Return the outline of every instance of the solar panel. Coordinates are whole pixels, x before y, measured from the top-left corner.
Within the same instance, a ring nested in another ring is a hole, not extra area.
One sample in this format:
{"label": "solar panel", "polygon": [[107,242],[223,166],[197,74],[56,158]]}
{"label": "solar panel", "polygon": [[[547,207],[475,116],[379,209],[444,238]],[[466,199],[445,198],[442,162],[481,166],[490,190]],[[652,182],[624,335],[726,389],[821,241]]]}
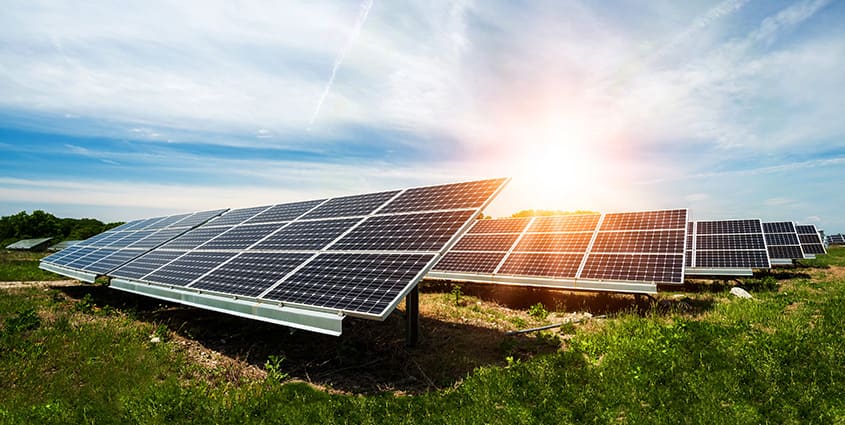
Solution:
{"label": "solar panel", "polygon": [[763,225],[759,219],[696,221],[688,224],[689,233],[688,238],[686,268],[686,275],[731,276],[753,276],[753,269],[770,268],[770,262],[763,231]]}
{"label": "solar panel", "polygon": [[448,246],[454,244],[457,234],[468,229],[481,210],[503,188],[506,178],[299,202],[231,211],[192,230],[114,270],[111,284],[113,288],[328,334],[340,334],[340,322],[346,315],[380,320],[385,318],[414,286]]}
{"label": "solar panel", "polygon": [[815,226],[816,225],[796,225],[796,230],[802,249],[805,254],[815,255],[826,254],[826,250],[823,242]]}
{"label": "solar panel", "polygon": [[516,219],[479,220],[435,266],[428,277],[480,282],[612,291],[654,293],[658,283],[683,284],[683,269],[686,232],[686,210],[663,210],[645,212],[573,215]]}
{"label": "solar panel", "polygon": [[71,249],[41,259],[40,268],[88,282],[93,282],[97,276],[103,275],[155,247],[189,230],[193,226],[200,224],[226,210],[213,210],[145,219],[133,221],[94,236],[78,243]]}
{"label": "solar panel", "polygon": [[833,245],[840,245],[845,244],[845,234],[835,234],[827,236],[828,244]]}
{"label": "solar panel", "polygon": [[793,222],[764,222],[763,225],[765,239],[770,259],[772,264],[791,264],[792,260],[804,258],[804,254]]}

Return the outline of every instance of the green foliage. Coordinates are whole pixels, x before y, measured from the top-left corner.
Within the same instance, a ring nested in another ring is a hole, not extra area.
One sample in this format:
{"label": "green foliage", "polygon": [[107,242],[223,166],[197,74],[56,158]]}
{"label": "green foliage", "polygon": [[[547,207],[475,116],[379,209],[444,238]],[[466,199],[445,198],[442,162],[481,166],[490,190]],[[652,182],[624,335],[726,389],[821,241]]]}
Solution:
{"label": "green foliage", "polygon": [[83,298],[76,302],[75,306],[75,310],[79,312],[89,314],[94,312],[95,303],[91,294],[89,292],[83,296]]}
{"label": "green foliage", "polygon": [[288,379],[289,375],[282,370],[282,364],[286,358],[284,356],[270,355],[265,363],[265,367],[267,374],[267,380],[274,382],[282,382]]}
{"label": "green foliage", "polygon": [[14,316],[5,319],[4,324],[4,332],[9,333],[18,333],[37,329],[41,324],[41,320],[34,308],[30,307],[20,311]]}
{"label": "green foliage", "polygon": [[457,284],[453,284],[450,293],[454,298],[454,302],[455,306],[460,306],[461,304],[461,296],[463,295],[462,288],[461,286]]}
{"label": "green foliage", "polygon": [[547,318],[549,314],[549,312],[542,303],[538,302],[530,307],[528,312],[530,316],[538,320],[543,320]]}
{"label": "green foliage", "polygon": [[70,218],[60,218],[41,210],[36,210],[29,214],[25,211],[9,216],[0,217],[0,240],[10,240],[15,241],[21,239],[44,237],[53,237],[60,240],[82,240],[122,224],[118,222],[106,224],[98,220],[89,218],[76,219]]}
{"label": "green foliage", "polygon": [[598,212],[586,210],[566,211],[558,210],[529,209],[525,210],[522,210],[511,215],[512,218],[531,217],[556,216],[563,215],[599,214]]}

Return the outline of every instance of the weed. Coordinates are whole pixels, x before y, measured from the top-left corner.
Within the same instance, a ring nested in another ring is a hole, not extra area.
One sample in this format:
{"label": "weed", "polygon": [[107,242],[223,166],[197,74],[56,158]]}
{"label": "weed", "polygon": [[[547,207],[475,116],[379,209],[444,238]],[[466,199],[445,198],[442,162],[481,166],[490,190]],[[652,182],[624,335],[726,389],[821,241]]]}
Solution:
{"label": "weed", "polygon": [[41,323],[41,320],[34,308],[28,308],[18,312],[15,316],[8,318],[4,321],[4,328],[6,333],[17,333],[34,330],[40,327]]}
{"label": "weed", "polygon": [[549,312],[542,303],[538,302],[538,303],[531,306],[528,311],[529,315],[538,320],[544,320],[549,316]]}
{"label": "weed", "polygon": [[576,333],[576,327],[575,323],[569,322],[565,322],[560,325],[560,333],[561,333],[565,335],[571,335]]}
{"label": "weed", "polygon": [[461,298],[463,294],[461,286],[457,284],[453,284],[450,292],[451,294],[454,298],[454,302],[455,306],[460,306],[461,304]]}
{"label": "weed", "polygon": [[75,306],[75,310],[82,313],[89,314],[93,312],[96,306],[92,296],[89,292],[83,296],[83,298],[78,301]]}
{"label": "weed", "polygon": [[288,373],[284,372],[282,369],[282,364],[286,358],[283,356],[273,355],[269,355],[267,360],[265,363],[265,368],[267,372],[267,380],[274,382],[282,382],[288,379],[289,377]]}
{"label": "weed", "polygon": [[153,333],[153,337],[158,337],[160,342],[165,342],[169,340],[170,333],[168,326],[162,323],[157,325]]}
{"label": "weed", "polygon": [[513,357],[515,356],[508,356],[505,358],[507,365],[508,368],[521,364],[521,360],[518,358]]}

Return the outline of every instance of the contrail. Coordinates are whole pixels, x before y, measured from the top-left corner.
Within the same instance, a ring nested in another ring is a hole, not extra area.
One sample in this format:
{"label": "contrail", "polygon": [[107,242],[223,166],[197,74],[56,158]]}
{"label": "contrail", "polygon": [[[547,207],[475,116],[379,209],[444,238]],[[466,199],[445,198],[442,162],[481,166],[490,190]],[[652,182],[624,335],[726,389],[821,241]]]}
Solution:
{"label": "contrail", "polygon": [[344,59],[346,54],[356,40],[373,4],[373,0],[364,0],[361,4],[357,18],[348,38],[346,43],[339,52],[334,62],[330,77],[319,99],[314,112],[311,117],[307,131],[310,131],[331,88],[337,72]]}

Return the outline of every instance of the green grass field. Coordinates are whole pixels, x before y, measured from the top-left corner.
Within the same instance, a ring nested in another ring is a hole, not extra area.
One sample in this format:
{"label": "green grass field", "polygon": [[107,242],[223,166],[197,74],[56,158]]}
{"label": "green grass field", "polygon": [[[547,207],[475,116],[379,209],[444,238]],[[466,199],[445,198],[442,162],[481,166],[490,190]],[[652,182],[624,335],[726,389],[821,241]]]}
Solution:
{"label": "green grass field", "polygon": [[66,280],[67,278],[50,272],[44,271],[38,268],[38,263],[41,258],[47,255],[46,253],[39,253],[23,251],[18,251],[0,250],[0,282],[17,281],[37,281],[60,280]]}
{"label": "green grass field", "polygon": [[[363,375],[368,353],[377,352],[385,332],[401,338],[401,320],[363,327],[352,324],[350,333],[367,330],[354,344],[344,337],[323,339],[303,332],[291,336],[275,327],[200,314],[198,310],[173,308],[134,297],[113,297],[114,290],[90,285],[67,288],[0,288],[0,423],[451,423],[470,424],[493,423],[728,423],[735,424],[790,423],[844,424],[845,412],[845,249],[837,248],[827,256],[742,282],[755,298],[746,300],[730,297],[726,283],[703,284],[683,293],[661,293],[652,305],[615,309],[607,320],[593,320],[526,337],[508,337],[500,330],[535,324],[526,310],[497,309],[473,295],[463,295],[460,303],[449,292],[422,294],[423,343],[410,354],[407,374],[430,376],[436,388],[406,394],[389,388],[362,395],[330,377],[311,385],[289,359],[280,357],[315,339],[309,354],[340,363],[331,372],[351,379]],[[219,361],[221,352],[251,363],[260,373],[233,373],[232,362]],[[455,378],[433,376],[437,366],[424,363],[434,355],[443,368],[471,366]],[[500,323],[493,329],[478,326],[484,320]],[[0,271],[0,276],[22,276],[21,272]],[[187,318],[172,322],[174,309]],[[231,348],[240,338],[243,352]],[[12,268],[4,257],[0,269]],[[250,353],[263,350],[256,362]]]}

